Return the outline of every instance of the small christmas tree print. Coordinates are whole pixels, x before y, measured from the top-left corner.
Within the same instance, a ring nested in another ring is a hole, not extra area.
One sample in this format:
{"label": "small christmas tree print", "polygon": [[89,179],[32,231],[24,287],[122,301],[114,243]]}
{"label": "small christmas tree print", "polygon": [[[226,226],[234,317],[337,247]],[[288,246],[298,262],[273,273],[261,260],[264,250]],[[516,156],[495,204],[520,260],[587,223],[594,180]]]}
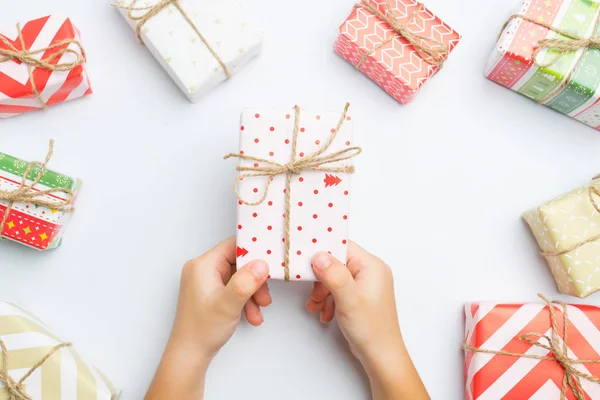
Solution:
{"label": "small christmas tree print", "polygon": [[248,252],[245,248],[237,246],[237,251],[236,251],[238,259],[239,257],[243,257],[248,254]]}
{"label": "small christmas tree print", "polygon": [[325,187],[337,186],[338,184],[342,182],[342,180],[338,177],[334,175],[328,174],[327,173],[324,180],[325,184]]}

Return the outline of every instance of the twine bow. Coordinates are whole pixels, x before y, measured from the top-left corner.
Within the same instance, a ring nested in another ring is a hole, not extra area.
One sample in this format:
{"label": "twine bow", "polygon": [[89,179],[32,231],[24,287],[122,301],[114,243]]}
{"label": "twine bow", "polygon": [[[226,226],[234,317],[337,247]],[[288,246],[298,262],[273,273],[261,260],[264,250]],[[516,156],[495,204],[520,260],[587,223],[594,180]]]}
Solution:
{"label": "twine bow", "polygon": [[[343,113],[334,132],[330,136],[328,141],[315,152],[296,159],[296,152],[300,120],[300,107],[294,106],[295,118],[293,130],[292,155],[289,163],[283,164],[262,158],[238,153],[229,153],[223,159],[238,158],[242,160],[249,160],[268,165],[255,168],[244,166],[239,166],[235,169],[241,173],[234,181],[234,190],[236,195],[241,202],[249,206],[257,206],[264,202],[268,194],[271,183],[277,175],[286,175],[285,205],[285,247],[284,264],[286,281],[290,280],[289,260],[290,246],[290,223],[291,195],[291,179],[293,175],[306,171],[317,171],[337,173],[354,173],[354,166],[322,166],[350,159],[359,155],[363,150],[359,147],[355,146],[324,155],[334,141],[346,118],[350,104],[346,103]],[[259,177],[268,177],[262,196],[257,202],[247,202],[238,191],[238,182],[246,178],[256,178]]]}
{"label": "twine bow", "polygon": [[[577,400],[586,400],[586,395],[581,384],[581,379],[600,384],[600,379],[585,372],[579,370],[574,366],[582,364],[600,363],[600,359],[582,360],[569,357],[568,340],[568,313],[567,306],[564,302],[558,301],[550,301],[542,295],[538,294],[548,307],[550,315],[552,335],[550,336],[538,333],[526,333],[520,336],[520,339],[532,345],[549,351],[553,355],[547,356],[543,356],[532,354],[515,353],[478,348],[465,343],[462,346],[464,350],[476,353],[482,353],[540,360],[556,361],[564,371],[561,393],[561,400],[566,400],[568,388],[571,388],[574,395]],[[560,336],[557,321],[553,304],[561,306],[563,314],[563,334],[562,341]]]}
{"label": "twine bow", "polygon": [[449,51],[447,46],[442,42],[426,36],[415,33],[408,27],[416,21],[416,16],[425,8],[420,2],[418,8],[414,11],[409,19],[404,23],[400,23],[398,16],[395,14],[389,0],[386,0],[386,13],[381,12],[378,8],[374,6],[367,0],[362,0],[362,2],[355,5],[355,8],[363,8],[375,15],[381,20],[385,21],[395,32],[388,38],[368,52],[363,55],[355,68],[359,69],[366,59],[382,47],[399,36],[403,37],[409,42],[424,61],[434,66],[442,66],[448,55]]}
{"label": "twine bow", "polygon": [[0,366],[0,380],[4,385],[9,395],[8,400],[32,400],[32,398],[28,395],[23,386],[24,381],[36,370],[44,364],[51,356],[62,348],[71,346],[71,343],[62,343],[49,350],[47,354],[31,367],[23,377],[17,382],[11,378],[9,374],[8,357],[8,350],[4,342],[0,338],[0,348],[2,355],[2,362]]}
{"label": "twine bow", "polygon": [[[127,11],[128,11],[128,18],[133,21],[137,21],[136,30],[136,34],[139,42],[143,44],[143,42],[141,34],[143,26],[151,19],[172,4],[177,9],[197,35],[212,55],[217,61],[224,72],[228,80],[231,76],[231,74],[225,63],[221,58],[214,48],[210,45],[208,41],[195,24],[189,15],[182,7],[179,0],[160,0],[157,4],[143,7],[134,7],[138,0],[133,0],[128,7],[121,4],[113,4],[114,7]],[[146,11],[146,12],[138,16],[133,15],[133,11]]]}
{"label": "twine bow", "polygon": [[[54,141],[50,140],[48,153],[44,162],[33,162],[29,163],[22,176],[21,182],[18,188],[12,191],[4,190],[0,190],[0,201],[7,201],[8,203],[4,212],[4,216],[0,222],[0,237],[2,233],[10,215],[11,210],[16,202],[24,202],[38,206],[41,206],[60,211],[72,211],[72,205],[74,201],[74,193],[69,189],[63,188],[59,188],[40,190],[36,190],[35,187],[40,181],[46,171],[46,166],[52,157],[53,151]],[[46,200],[44,196],[52,195],[62,193],[66,195],[66,199],[52,200]],[[36,177],[30,184],[27,184],[28,177],[34,167],[39,167]]]}
{"label": "twine bow", "polygon": [[[561,256],[569,253],[587,244],[600,240],[600,233],[580,241],[572,245],[565,249],[558,251],[541,251],[540,254],[545,257],[552,257]],[[593,184],[589,186],[588,193],[589,200],[592,205],[598,214],[600,215],[600,206],[594,196],[597,198],[600,197],[600,190]],[[600,175],[598,175],[593,178],[593,180],[599,179]]]}
{"label": "twine bow", "polygon": [[[549,38],[538,41],[538,45],[533,54],[533,63],[540,68],[546,68],[552,66],[563,56],[568,53],[582,49],[596,49],[600,50],[600,36],[594,36],[600,26],[600,13],[597,17],[592,32],[591,37],[588,38],[577,35],[543,22],[538,21],[522,14],[513,14],[505,23],[502,28],[500,35],[514,19],[520,19],[545,28],[566,37],[568,39],[556,38]],[[543,104],[552,99],[566,87],[568,86],[583,57],[580,57],[574,65],[559,87],[537,102]],[[543,50],[550,51],[555,51],[556,55],[547,62],[541,62],[538,57]]]}
{"label": "twine bow", "polygon": [[[20,24],[16,25],[21,50],[17,48],[4,36],[0,35],[0,41],[4,44],[6,48],[0,48],[0,63],[11,61],[19,61],[27,66],[33,92],[43,109],[47,106],[42,98],[34,78],[33,72],[34,68],[39,68],[59,72],[68,72],[85,62],[84,50],[80,42],[74,39],[66,39],[51,45],[47,47],[35,50],[28,50],[26,47]],[[71,62],[57,62],[64,54],[74,54],[75,60]],[[41,59],[35,56],[49,51],[52,53],[46,57]],[[76,45],[79,51],[69,48],[71,44]],[[62,48],[55,52],[51,51],[59,48]]]}

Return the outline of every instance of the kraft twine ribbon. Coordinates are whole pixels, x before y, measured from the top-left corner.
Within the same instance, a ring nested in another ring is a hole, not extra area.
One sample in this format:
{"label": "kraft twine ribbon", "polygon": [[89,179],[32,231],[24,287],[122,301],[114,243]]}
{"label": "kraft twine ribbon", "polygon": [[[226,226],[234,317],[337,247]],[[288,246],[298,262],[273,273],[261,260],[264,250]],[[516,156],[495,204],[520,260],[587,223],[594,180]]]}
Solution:
{"label": "kraft twine ribbon", "polygon": [[[238,153],[229,153],[223,159],[238,158],[242,160],[249,160],[268,165],[256,167],[239,166],[235,169],[242,174],[235,178],[233,185],[236,196],[243,203],[249,206],[256,206],[262,204],[267,197],[271,183],[277,175],[286,175],[285,205],[285,247],[284,264],[286,281],[290,281],[289,257],[291,244],[290,233],[291,189],[291,180],[293,175],[297,175],[305,171],[318,171],[334,173],[354,173],[354,166],[323,166],[357,157],[362,151],[358,145],[324,155],[334,141],[346,118],[350,104],[346,103],[343,113],[334,132],[330,136],[326,143],[313,153],[297,159],[296,152],[300,122],[300,106],[294,106],[295,115],[292,144],[292,155],[289,163],[283,164],[255,156]],[[262,196],[258,201],[252,202],[245,200],[238,190],[238,182],[246,178],[258,178],[267,177]]]}
{"label": "kraft twine ribbon", "polygon": [[[569,253],[589,243],[595,242],[600,240],[600,234],[596,234],[589,238],[578,242],[572,245],[565,249],[558,251],[541,251],[540,254],[545,257],[552,257],[561,256]],[[588,194],[590,202],[598,214],[600,215],[600,206],[594,196],[600,197],[600,190],[593,185],[589,185]],[[599,179],[600,175],[598,175],[593,178],[593,180]]]}
{"label": "kraft twine ribbon", "polygon": [[[33,72],[35,68],[39,68],[57,72],[69,72],[77,66],[85,63],[84,50],[80,42],[74,39],[66,39],[41,49],[31,50],[26,49],[26,47],[20,24],[16,25],[21,51],[3,36],[0,34],[0,40],[7,48],[0,48],[0,63],[11,61],[17,61],[21,62],[27,66],[30,81],[33,93],[43,108],[48,106],[42,98],[34,77]],[[71,62],[54,62],[66,54],[74,54],[75,60]],[[67,45],[67,47],[55,52],[44,58],[39,58],[35,56],[62,47]],[[79,51],[69,48],[72,43],[79,49]]]}
{"label": "kraft twine ribbon", "polygon": [[38,362],[34,364],[18,382],[11,378],[9,374],[8,354],[8,350],[4,342],[0,338],[0,349],[2,353],[2,364],[0,367],[0,380],[4,385],[9,395],[8,400],[32,400],[32,398],[28,395],[23,386],[24,381],[34,372],[39,368],[53,355],[62,348],[68,347],[72,345],[71,343],[62,343],[55,346],[46,353]]}
{"label": "kraft twine ribbon", "polygon": [[[0,222],[0,237],[8,220],[11,210],[16,202],[24,202],[38,206],[41,206],[64,212],[68,212],[72,211],[72,205],[74,201],[74,194],[70,189],[64,188],[59,188],[40,190],[34,190],[35,186],[39,183],[46,171],[46,166],[52,157],[53,151],[54,141],[50,139],[48,152],[44,163],[32,162],[28,164],[22,176],[21,183],[17,189],[12,191],[4,190],[0,190],[0,201],[7,201],[8,203],[4,212],[4,216]],[[66,195],[66,199],[54,200],[47,200],[43,197],[49,195],[58,194],[62,193]],[[30,184],[27,184],[28,177],[34,167],[39,167],[36,177]]]}
{"label": "kraft twine ribbon", "polygon": [[[575,368],[576,365],[585,364],[600,363],[600,359],[581,360],[570,357],[568,351],[568,324],[569,320],[567,306],[564,302],[558,301],[550,301],[542,295],[538,294],[548,307],[550,315],[552,335],[550,336],[536,332],[521,334],[520,339],[532,345],[547,350],[553,354],[550,356],[543,356],[532,354],[515,353],[503,351],[499,351],[475,347],[465,343],[462,346],[465,351],[489,354],[541,360],[556,361],[564,371],[561,393],[561,400],[566,400],[569,386],[577,400],[586,400],[586,395],[581,384],[581,379],[600,384],[599,378],[579,370]],[[560,336],[555,311],[553,304],[557,304],[562,308],[563,316],[563,334],[562,341]],[[542,338],[545,342],[540,342]]]}
{"label": "kraft twine ribbon", "polygon": [[[581,49],[596,49],[600,50],[600,37],[594,36],[600,26],[600,13],[597,17],[590,37],[588,38],[577,35],[543,22],[538,21],[522,14],[513,14],[505,23],[502,28],[500,35],[514,19],[521,19],[569,38],[570,39],[553,38],[538,40],[538,45],[533,54],[533,58],[534,64],[540,68],[546,68],[555,64],[561,57],[570,52],[577,51]],[[559,87],[537,102],[543,104],[552,99],[569,85],[574,74],[583,59],[581,55]],[[544,50],[552,50],[557,52],[556,56],[546,62],[540,62],[538,55]]]}
{"label": "kraft twine ribbon", "polygon": [[[179,0],[162,0],[154,5],[139,7],[134,7],[138,0],[132,0],[129,6],[126,6],[118,4],[111,4],[115,7],[123,10],[128,11],[128,18],[133,21],[137,21],[136,30],[136,34],[139,42],[144,44],[141,35],[142,29],[145,24],[154,17],[169,6],[172,5],[177,9],[197,35],[212,55],[217,61],[224,72],[227,79],[231,78],[231,74],[226,65],[217,52],[210,44],[189,15],[182,7]],[[147,11],[141,15],[137,16],[132,15],[134,11]]]}
{"label": "kraft twine ribbon", "polygon": [[443,43],[430,37],[415,33],[408,27],[414,23],[419,12],[424,9],[424,5],[420,3],[418,7],[412,14],[410,18],[403,24],[399,22],[399,18],[394,12],[389,0],[386,0],[386,13],[381,12],[378,8],[374,6],[368,0],[364,0],[354,6],[357,8],[363,8],[375,15],[381,20],[387,23],[394,31],[392,35],[363,55],[356,66],[356,69],[360,69],[366,59],[382,47],[399,36],[404,38],[411,44],[422,59],[431,65],[441,67],[447,58],[449,51],[447,46]]}

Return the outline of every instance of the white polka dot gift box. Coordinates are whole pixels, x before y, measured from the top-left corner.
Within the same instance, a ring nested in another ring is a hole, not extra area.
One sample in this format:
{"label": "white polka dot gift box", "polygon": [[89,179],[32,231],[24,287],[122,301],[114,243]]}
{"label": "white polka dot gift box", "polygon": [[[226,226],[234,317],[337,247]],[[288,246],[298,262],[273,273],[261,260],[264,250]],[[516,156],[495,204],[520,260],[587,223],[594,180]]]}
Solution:
{"label": "white polka dot gift box", "polygon": [[247,18],[238,0],[121,0],[116,6],[136,33],[139,41],[144,44],[191,102],[197,102],[205,95],[223,82],[229,79],[261,51],[263,34],[252,21]]}
{"label": "white polka dot gift box", "polygon": [[354,169],[352,161],[362,150],[353,145],[353,128],[347,105],[343,112],[317,112],[302,110],[298,106],[288,110],[260,109],[247,109],[242,113],[240,131],[240,152],[225,157],[239,157],[238,175],[234,183],[238,201],[237,247],[237,263],[240,267],[254,259],[263,259],[270,264],[270,278],[291,281],[316,281],[311,265],[311,258],[319,251],[327,251],[345,263],[346,257],[348,234],[350,179]]}
{"label": "white polka dot gift box", "polygon": [[487,78],[531,99],[595,128],[600,130],[600,51],[591,39],[597,38],[600,33],[600,6],[597,1],[579,0],[524,0],[509,18],[490,57],[485,73]]}
{"label": "white polka dot gift box", "polygon": [[15,400],[19,399],[40,400],[116,400],[121,394],[102,373],[82,358],[70,343],[63,340],[29,311],[13,303],[0,302],[0,400]]}

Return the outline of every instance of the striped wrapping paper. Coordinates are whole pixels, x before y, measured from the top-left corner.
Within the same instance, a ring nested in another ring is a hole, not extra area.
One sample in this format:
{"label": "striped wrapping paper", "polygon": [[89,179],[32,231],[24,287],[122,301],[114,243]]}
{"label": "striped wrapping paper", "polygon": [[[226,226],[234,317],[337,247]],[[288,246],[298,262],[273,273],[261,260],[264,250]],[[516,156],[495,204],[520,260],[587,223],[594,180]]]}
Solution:
{"label": "striped wrapping paper", "polygon": [[[544,27],[517,17],[505,27],[490,57],[485,73],[487,78],[525,96],[600,130],[600,50],[593,48],[582,48],[577,51],[567,53],[550,66],[542,68],[537,66],[532,58],[540,40],[553,38],[569,39]],[[600,32],[593,32],[600,9],[598,0],[524,0],[515,13],[582,37],[597,36]],[[550,62],[559,54],[554,50],[543,50],[538,57],[538,62],[545,64]]]}
{"label": "striped wrapping paper", "polygon": [[[42,108],[42,104],[34,93],[27,65],[13,60],[9,60],[0,63],[0,119],[7,118]],[[33,74],[35,85],[44,103],[49,106],[90,94],[92,91],[84,64],[65,72],[53,71],[42,68],[33,68]],[[20,24],[22,34],[26,49],[33,51],[46,48],[51,45],[69,39],[80,41],[80,34],[69,18],[52,15],[26,22]],[[16,48],[22,51],[22,46],[18,36],[17,25],[12,25],[0,28],[0,34]],[[32,56],[41,59],[47,59],[64,48],[68,48],[79,52],[79,47],[72,43],[61,47],[57,47],[42,53],[32,54]],[[75,61],[75,55],[67,53],[53,59],[51,63],[69,63]],[[6,48],[5,44],[0,40],[0,48]]]}
{"label": "striped wrapping paper", "polygon": [[[411,102],[418,91],[438,70],[439,66],[430,64],[422,58],[412,45],[404,37],[398,36],[368,56],[359,69],[402,105]],[[356,7],[340,27],[340,33],[334,46],[337,53],[353,65],[358,65],[364,54],[368,53],[395,34],[394,30],[384,21],[363,7]],[[462,36],[424,6],[416,15],[414,21],[407,26],[413,33],[431,38],[444,44],[450,53],[459,42]],[[401,24],[407,24],[415,12],[421,7],[419,2],[415,0],[368,0],[370,4],[387,14],[387,1]]]}
{"label": "striped wrapping paper", "polygon": [[[56,210],[21,202],[15,202],[12,207],[9,216],[0,234],[0,237],[15,241],[38,250],[49,250],[60,246],[64,232],[64,228],[69,220],[71,213]],[[25,161],[0,152],[0,191],[13,191],[18,188],[29,163]],[[33,190],[41,190],[59,188],[71,189],[76,197],[81,185],[81,180],[46,169],[39,184],[35,186]],[[45,196],[48,201],[67,200],[64,193],[55,193]],[[2,221],[8,205],[8,201],[0,200],[0,221]],[[28,177],[27,185],[34,179],[39,171],[39,167],[34,167]]]}
{"label": "striped wrapping paper", "polygon": [[[24,381],[24,389],[32,400],[116,400],[120,393],[115,389],[107,378],[93,366],[89,364],[74,350],[73,346],[61,348],[49,358]],[[55,346],[65,342],[27,310],[15,304],[0,302],[0,338],[6,345],[8,352],[8,372],[10,377],[17,382],[39,361]],[[0,380],[0,400],[9,400],[10,397],[5,386]],[[0,369],[5,367],[0,356]]]}
{"label": "striped wrapping paper", "polygon": [[[564,371],[556,361],[471,352],[467,351],[465,355],[465,375],[466,379],[465,400],[559,400],[563,381]],[[534,332],[551,336],[551,321],[548,306],[540,303],[516,304],[503,304],[484,302],[465,305],[465,316],[466,344],[478,348],[522,354],[534,354],[542,356],[553,356],[550,352],[540,347],[534,346],[522,340],[521,335]],[[568,356],[573,359],[600,359],[600,308],[586,305],[568,305],[567,309],[568,321]],[[581,379],[582,387],[589,399],[600,399],[600,385]],[[574,364],[574,368],[600,378],[600,364],[587,364]],[[563,340],[563,313],[561,307],[553,304],[557,321],[557,330]],[[567,390],[567,399],[575,399],[571,389]],[[547,343],[541,339],[540,343]]]}

